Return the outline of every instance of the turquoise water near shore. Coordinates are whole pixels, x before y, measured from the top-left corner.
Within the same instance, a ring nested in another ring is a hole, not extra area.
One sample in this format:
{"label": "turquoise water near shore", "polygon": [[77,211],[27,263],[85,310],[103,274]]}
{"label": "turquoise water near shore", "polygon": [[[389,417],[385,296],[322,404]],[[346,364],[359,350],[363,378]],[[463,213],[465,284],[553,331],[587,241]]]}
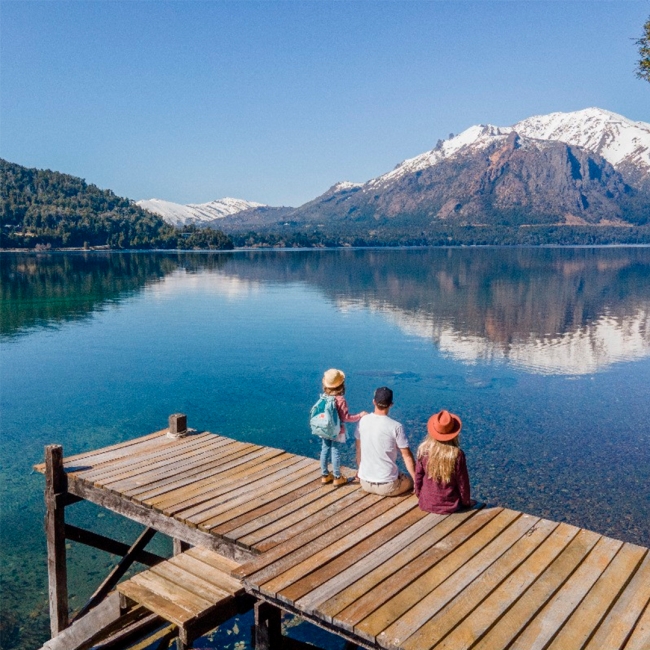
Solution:
{"label": "turquoise water near shore", "polygon": [[[309,437],[305,417],[317,396],[321,371],[332,366],[342,367],[348,375],[348,400],[353,410],[369,409],[374,388],[385,384],[395,389],[395,417],[403,421],[413,447],[423,438],[427,416],[443,407],[461,414],[464,424],[462,444],[467,453],[474,495],[481,500],[580,525],[617,538],[650,546],[650,402],[650,248],[345,250],[208,253],[4,254],[0,260],[1,438],[2,648],[35,648],[48,637],[42,479],[30,467],[42,459],[43,445],[57,441],[69,455],[164,428],[169,413],[186,412],[191,426],[316,457],[318,445]],[[71,606],[80,607],[113,563],[110,556],[71,544],[69,551]],[[70,522],[131,542],[140,528],[87,503],[69,508]],[[246,617],[226,624],[200,647],[246,648],[249,622]],[[324,647],[339,648],[338,641],[304,624],[292,627],[291,634],[318,640]],[[156,538],[151,548],[167,552],[167,541]],[[344,454],[345,464],[355,464],[351,443]]]}

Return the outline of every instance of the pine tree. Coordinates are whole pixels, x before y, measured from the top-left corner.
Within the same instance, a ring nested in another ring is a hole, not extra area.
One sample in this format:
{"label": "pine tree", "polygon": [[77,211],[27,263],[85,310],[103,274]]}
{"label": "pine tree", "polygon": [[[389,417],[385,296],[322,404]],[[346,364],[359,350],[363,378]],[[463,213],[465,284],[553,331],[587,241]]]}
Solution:
{"label": "pine tree", "polygon": [[643,79],[650,82],[650,16],[644,26],[644,36],[636,41],[636,42],[639,47],[639,53],[640,57],[637,68],[636,74],[638,78]]}

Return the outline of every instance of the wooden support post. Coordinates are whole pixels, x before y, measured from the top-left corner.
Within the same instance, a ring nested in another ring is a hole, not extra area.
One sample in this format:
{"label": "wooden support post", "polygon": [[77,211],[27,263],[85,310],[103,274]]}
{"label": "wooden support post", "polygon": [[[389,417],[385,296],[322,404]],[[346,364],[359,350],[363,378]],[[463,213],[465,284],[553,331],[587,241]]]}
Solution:
{"label": "wooden support post", "polygon": [[254,607],[255,616],[254,637],[254,646],[256,650],[279,650],[282,645],[281,622],[281,610],[273,605],[262,601],[257,601]]}
{"label": "wooden support post", "polygon": [[128,551],[93,594],[88,601],[75,616],[75,620],[77,620],[102,601],[111,590],[112,590],[129,568],[137,559],[139,555],[155,534],[156,530],[152,528],[146,528],[141,534]]}
{"label": "wooden support post", "polygon": [[[129,552],[130,547],[126,544],[84,529],[79,528],[69,524],[65,524],[65,531],[66,539],[74,541],[115,555],[124,556]],[[135,560],[150,567],[166,560],[159,555],[142,550]]]}
{"label": "wooden support post", "polygon": [[187,436],[187,417],[185,414],[177,413],[169,416],[169,437],[180,438]]}
{"label": "wooden support post", "polygon": [[173,555],[175,556],[180,554],[186,551],[190,548],[189,544],[177,538],[173,538]]}
{"label": "wooden support post", "polygon": [[57,635],[69,625],[68,615],[67,570],[65,540],[65,513],[64,500],[56,496],[66,493],[67,487],[66,475],[63,466],[63,451],[61,445],[47,445],[45,449],[46,480],[45,495],[46,514],[45,523],[47,546],[50,619],[52,638]]}

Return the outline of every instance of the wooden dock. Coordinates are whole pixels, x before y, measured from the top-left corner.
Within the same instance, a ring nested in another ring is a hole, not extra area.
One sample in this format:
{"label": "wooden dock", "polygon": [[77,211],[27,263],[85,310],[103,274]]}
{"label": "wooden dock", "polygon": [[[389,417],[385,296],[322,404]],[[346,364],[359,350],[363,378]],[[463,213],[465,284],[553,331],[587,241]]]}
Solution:
{"label": "wooden dock", "polygon": [[[650,649],[650,556],[648,549],[608,538],[587,530],[503,508],[486,508],[444,516],[421,512],[413,495],[390,498],[367,494],[353,483],[338,488],[321,484],[318,462],[274,448],[240,442],[205,431],[174,440],[164,430],[123,443],[58,460],[54,448],[47,463],[36,467],[48,476],[46,491],[52,632],[55,637],[68,627],[65,582],[65,537],[103,548],[118,543],[64,524],[63,508],[77,500],[86,499],[173,538],[177,554],[194,545],[233,560],[230,573],[256,601],[257,648],[281,648],[280,610],[294,613],[348,640],[348,647],[393,650],[467,649],[642,650]],[[156,581],[139,580],[155,590],[159,580],[167,580],[166,590],[176,588],[187,598],[205,599],[208,587],[173,568],[158,571]],[[147,554],[139,540],[130,549],[122,548],[122,575],[106,581],[90,612],[112,589],[134,559],[154,567],[161,559]]]}

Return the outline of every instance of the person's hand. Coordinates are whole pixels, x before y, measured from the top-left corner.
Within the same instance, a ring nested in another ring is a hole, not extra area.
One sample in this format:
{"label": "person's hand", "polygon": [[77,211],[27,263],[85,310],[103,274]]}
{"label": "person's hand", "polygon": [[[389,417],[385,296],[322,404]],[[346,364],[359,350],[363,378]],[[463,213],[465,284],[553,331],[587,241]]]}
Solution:
{"label": "person's hand", "polygon": [[363,417],[369,414],[368,413],[367,411],[361,411],[360,413],[361,417]]}

